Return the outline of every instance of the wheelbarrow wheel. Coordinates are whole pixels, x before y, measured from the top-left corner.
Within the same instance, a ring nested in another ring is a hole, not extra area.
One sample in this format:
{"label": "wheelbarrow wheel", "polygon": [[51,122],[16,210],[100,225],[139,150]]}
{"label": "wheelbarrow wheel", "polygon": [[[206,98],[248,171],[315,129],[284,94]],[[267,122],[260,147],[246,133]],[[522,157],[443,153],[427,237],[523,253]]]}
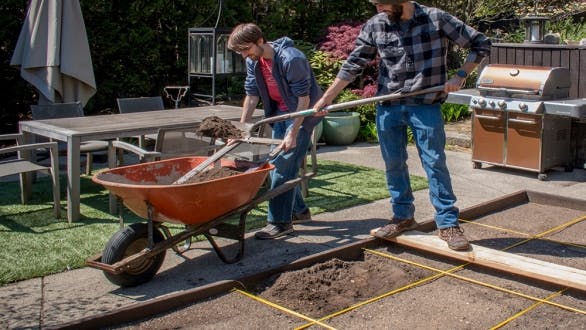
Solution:
{"label": "wheelbarrow wheel", "polygon": [[[113,235],[103,250],[102,261],[107,264],[113,264],[127,257],[140,252],[148,247],[148,228],[147,224],[141,223],[135,223],[118,231],[117,233]],[[150,258],[145,258],[129,264],[129,266],[123,273],[115,274],[104,272],[107,279],[114,284],[125,287],[134,286],[147,282],[152,279],[163,263],[166,253],[164,251]],[[158,229],[154,229],[153,234],[153,239],[155,244],[164,240],[164,237]]]}

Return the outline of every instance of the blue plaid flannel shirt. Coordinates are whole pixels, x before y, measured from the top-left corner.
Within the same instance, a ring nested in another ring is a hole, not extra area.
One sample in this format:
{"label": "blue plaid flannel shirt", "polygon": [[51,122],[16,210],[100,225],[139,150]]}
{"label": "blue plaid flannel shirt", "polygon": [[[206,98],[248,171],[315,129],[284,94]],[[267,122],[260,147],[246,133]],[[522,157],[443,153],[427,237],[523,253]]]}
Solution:
{"label": "blue plaid flannel shirt", "polygon": [[[377,95],[386,95],[397,91],[410,92],[444,84],[448,79],[447,75],[446,58],[449,40],[463,48],[470,49],[465,62],[480,63],[483,58],[490,54],[491,41],[483,34],[468,26],[452,15],[439,9],[425,6],[414,3],[415,7],[414,17],[409,21],[397,23],[391,22],[385,13],[380,13],[368,20],[363,26],[356,41],[356,46],[343,65],[337,76],[341,79],[352,82],[357,76],[361,75],[365,66],[379,54],[379,71]],[[445,100],[443,93],[433,93],[399,99],[389,103],[394,105],[399,104],[432,104]]]}

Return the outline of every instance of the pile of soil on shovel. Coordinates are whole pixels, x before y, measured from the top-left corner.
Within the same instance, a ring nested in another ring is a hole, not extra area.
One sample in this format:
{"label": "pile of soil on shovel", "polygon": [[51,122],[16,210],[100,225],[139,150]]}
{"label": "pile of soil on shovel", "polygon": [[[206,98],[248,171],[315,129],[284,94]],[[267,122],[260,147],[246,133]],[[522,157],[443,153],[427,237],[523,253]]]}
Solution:
{"label": "pile of soil on shovel", "polygon": [[216,116],[211,116],[203,119],[202,122],[197,130],[197,134],[202,135],[207,137],[229,139],[238,139],[243,137],[244,132],[236,127],[229,121],[220,118]]}
{"label": "pile of soil on shovel", "polygon": [[336,258],[302,269],[276,275],[259,285],[256,290],[258,295],[265,299],[306,315],[317,318],[343,309],[358,303],[375,297],[423,278],[426,274],[424,270],[391,263],[377,256],[365,255],[365,259],[357,261],[344,261]]}

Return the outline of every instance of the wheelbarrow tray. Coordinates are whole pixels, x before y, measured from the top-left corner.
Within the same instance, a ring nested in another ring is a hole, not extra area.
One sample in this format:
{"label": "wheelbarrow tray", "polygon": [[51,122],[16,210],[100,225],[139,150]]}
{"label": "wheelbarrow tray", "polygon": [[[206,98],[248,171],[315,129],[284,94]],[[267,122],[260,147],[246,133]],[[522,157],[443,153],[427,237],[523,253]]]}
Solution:
{"label": "wheelbarrow tray", "polygon": [[[121,167],[100,171],[91,179],[95,182],[102,185],[112,193],[120,198],[126,207],[140,217],[158,222],[166,222],[190,225],[201,225],[213,220],[248,203],[255,197],[270,171],[275,166],[271,164],[264,164],[253,171],[201,182],[181,184],[171,184],[209,157],[194,157],[177,158]],[[236,168],[235,161],[228,159],[220,159],[220,166]],[[152,214],[148,215],[149,203]]]}

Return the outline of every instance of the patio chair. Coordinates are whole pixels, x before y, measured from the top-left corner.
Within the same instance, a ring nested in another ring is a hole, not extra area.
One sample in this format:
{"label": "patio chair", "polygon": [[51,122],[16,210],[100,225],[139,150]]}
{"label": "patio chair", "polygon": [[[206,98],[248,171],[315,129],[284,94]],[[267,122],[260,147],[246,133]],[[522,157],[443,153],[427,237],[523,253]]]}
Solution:
{"label": "patio chair", "polygon": [[[83,107],[80,102],[73,102],[69,103],[59,103],[40,105],[31,105],[32,118],[35,120],[56,119],[63,118],[84,117]],[[85,141],[80,144],[80,152],[86,155],[86,164],[85,175],[91,175],[93,164],[93,153],[103,151],[107,151],[108,147],[108,141],[91,140],[93,141]]]}
{"label": "patio chair", "polygon": [[[147,97],[125,98],[117,98],[117,103],[120,114],[129,113],[164,110],[164,105],[163,100],[161,96],[155,97]],[[156,140],[157,134],[151,134],[149,135],[145,135],[137,136],[139,148],[146,148],[146,144],[147,140]]]}
{"label": "patio chair", "polygon": [[189,156],[208,156],[214,153],[214,152],[223,145],[216,143],[215,139],[200,136],[196,134],[197,125],[189,125],[189,126],[174,128],[161,128],[156,135],[156,140],[154,150],[148,150],[139,147],[133,144],[122,141],[113,141],[108,152],[109,166],[110,168],[122,165],[124,161],[121,156],[124,151],[137,155],[139,162],[146,162],[170,158]]}
{"label": "patio chair", "polygon": [[[57,142],[37,143],[22,145],[23,138],[22,134],[5,134],[0,136],[0,141],[11,141],[16,142],[16,145],[5,147],[0,149],[0,156],[8,155],[16,153],[16,157],[3,158],[0,162],[0,177],[2,177],[19,174],[20,178],[21,198],[21,203],[26,204],[31,197],[30,185],[25,180],[24,173],[41,171],[48,173],[51,178],[53,192],[54,214],[55,218],[61,218],[60,201],[59,167],[58,158],[58,146]],[[34,151],[41,149],[49,150],[50,158],[50,165],[44,165],[21,157],[21,153]]]}

